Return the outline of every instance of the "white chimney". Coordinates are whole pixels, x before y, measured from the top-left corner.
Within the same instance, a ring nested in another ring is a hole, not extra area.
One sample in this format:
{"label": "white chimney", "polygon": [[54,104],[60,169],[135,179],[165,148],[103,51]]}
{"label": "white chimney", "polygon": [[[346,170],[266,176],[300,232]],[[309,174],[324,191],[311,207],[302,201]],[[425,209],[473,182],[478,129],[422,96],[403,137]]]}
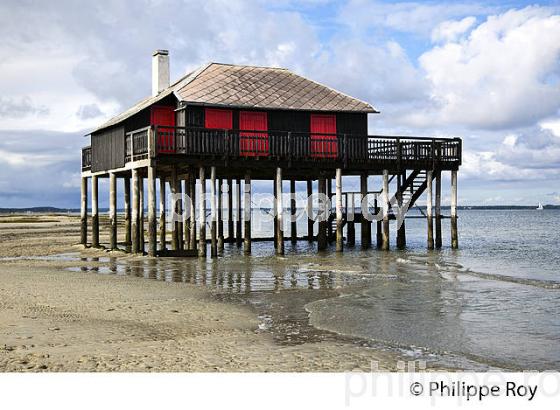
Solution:
{"label": "white chimney", "polygon": [[152,62],[152,96],[158,95],[161,91],[167,88],[170,84],[169,61],[169,54],[168,50],[157,50],[153,53]]}

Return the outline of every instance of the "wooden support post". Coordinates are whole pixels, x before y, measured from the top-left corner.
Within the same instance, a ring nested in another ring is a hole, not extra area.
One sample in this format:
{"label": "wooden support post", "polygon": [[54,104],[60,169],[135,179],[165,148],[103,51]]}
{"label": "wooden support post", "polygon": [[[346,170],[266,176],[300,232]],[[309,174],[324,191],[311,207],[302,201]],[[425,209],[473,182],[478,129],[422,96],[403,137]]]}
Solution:
{"label": "wooden support post", "polygon": [[123,177],[124,189],[124,213],[125,235],[125,247],[127,252],[131,252],[131,209],[130,186],[130,177]]}
{"label": "wooden support post", "polygon": [[110,230],[110,249],[113,250],[117,249],[117,197],[116,175],[114,173],[110,173],[110,183],[109,208]]}
{"label": "wooden support post", "polygon": [[91,177],[91,181],[92,187],[91,185],[92,207],[92,247],[96,248],[99,247],[99,226],[98,203],[98,177],[94,175]]}
{"label": "wooden support post", "polygon": [[228,190],[227,192],[228,198],[228,242],[233,244],[234,238],[234,232],[233,209],[233,189],[232,180],[231,178],[227,180],[227,184]]}
{"label": "wooden support post", "polygon": [[139,186],[138,169],[132,169],[132,213],[131,236],[131,247],[132,253],[139,253],[139,201]]}
{"label": "wooden support post", "polygon": [[87,182],[87,177],[81,177],[81,205],[80,222],[81,226],[80,233],[80,243],[85,246],[87,245],[87,218],[88,214],[87,209],[88,204],[87,203],[88,191]]}
{"label": "wooden support post", "polygon": [[165,177],[162,175],[159,180],[160,182],[159,211],[159,249],[163,251],[167,249],[166,244],[166,184]]}
{"label": "wooden support post", "polygon": [[190,217],[191,219],[189,196],[190,185],[190,180],[192,177],[192,172],[189,172],[184,180],[183,201],[183,232],[184,230],[183,247],[185,249],[190,249],[190,242],[191,230]]}
{"label": "wooden support post", "polygon": [[336,252],[343,252],[343,223],[342,200],[342,171],[339,167],[336,170],[335,193],[336,191]]}
{"label": "wooden support post", "polygon": [[458,248],[458,238],[457,215],[457,171],[451,171],[451,246],[454,250]]}
{"label": "wooden support post", "polygon": [[211,181],[210,187],[211,217],[211,257],[213,258],[217,257],[217,212],[216,189],[216,167],[212,165],[211,170],[210,182]]}
{"label": "wooden support post", "polygon": [[180,250],[184,249],[183,232],[184,234],[183,211],[184,207],[183,207],[182,184],[181,179],[177,178],[176,182],[177,186],[176,191],[177,197],[176,195],[177,201],[177,208],[178,226],[177,233],[178,249]]}
{"label": "wooden support post", "polygon": [[296,207],[297,203],[296,202],[296,183],[295,179],[290,179],[290,211],[291,233],[291,240],[292,244],[297,243],[297,230],[296,211],[297,213]]}
{"label": "wooden support post", "polygon": [[251,210],[252,206],[251,201],[251,178],[250,173],[248,170],[245,174],[244,194],[244,236],[245,234],[244,243],[244,255],[251,255]]}
{"label": "wooden support post", "polygon": [[433,171],[429,170],[427,173],[427,180],[426,203],[426,208],[427,230],[427,249],[434,249],[433,226],[433,200],[432,191]]}
{"label": "wooden support post", "polygon": [[178,210],[177,191],[177,172],[175,167],[173,166],[171,174],[170,182],[169,182],[172,200],[171,212],[172,214],[172,227],[171,246],[173,250],[179,250],[179,224],[178,220],[179,216]]}
{"label": "wooden support post", "polygon": [[313,205],[313,199],[312,180],[307,180],[307,238],[309,242],[313,241],[314,234]]}
{"label": "wooden support post", "polygon": [[218,248],[218,252],[222,253],[224,248],[224,232],[223,209],[223,194],[222,196],[223,189],[223,185],[224,179],[218,179],[217,194],[217,201],[218,233],[217,244]]}
{"label": "wooden support post", "polygon": [[[404,249],[406,246],[406,236],[405,219],[405,215],[402,216],[402,221],[400,221],[400,225],[397,230],[397,249]],[[402,185],[405,179],[405,174],[399,173],[397,176],[397,203],[399,208],[402,209],[403,203],[403,198]],[[399,224],[399,221],[396,223]]]}
{"label": "wooden support post", "polygon": [[148,189],[148,255],[154,257],[156,256],[157,246],[157,231],[156,208],[156,169],[154,165],[150,164],[148,167],[148,173],[147,177]]}
{"label": "wooden support post", "polygon": [[241,208],[242,205],[241,200],[241,180],[237,178],[235,183],[236,189],[236,206],[237,204],[236,211],[236,243],[237,247],[241,247],[242,243],[242,231]]}
{"label": "wooden support post", "polygon": [[319,178],[318,185],[318,192],[320,196],[319,207],[318,211],[319,219],[319,225],[318,236],[317,240],[318,250],[325,250],[327,247],[327,231],[328,217],[327,204],[328,200],[326,186],[326,182],[325,178]]}
{"label": "wooden support post", "polygon": [[284,249],[283,226],[283,200],[282,177],[282,168],[278,167],[276,169],[276,210],[277,228],[275,236],[276,236],[276,255],[284,255]]}
{"label": "wooden support post", "polygon": [[388,170],[383,170],[383,190],[382,194],[383,208],[383,222],[382,245],[382,250],[389,250],[390,246],[389,217],[389,177]]}
{"label": "wooden support post", "polygon": [[437,171],[436,176],[436,183],[435,206],[435,247],[438,249],[442,247],[442,241],[441,208],[441,171]]}
{"label": "wooden support post", "polygon": [[[382,222],[377,216],[376,220],[376,245],[377,249],[381,249],[382,247],[383,241],[382,226]],[[376,215],[378,215],[380,211],[380,208],[378,202],[378,195],[376,192],[374,199],[374,211]]]}
{"label": "wooden support post", "polygon": [[198,255],[201,257],[205,257],[207,252],[206,241],[206,184],[205,171],[204,167],[200,167],[199,170],[200,190],[199,209],[199,244]]}
{"label": "wooden support post", "polygon": [[354,192],[348,194],[347,199],[348,203],[346,204],[347,212],[347,242],[348,246],[355,246],[355,201]]}
{"label": "wooden support post", "polygon": [[[368,177],[367,173],[360,174],[360,187],[362,203],[361,204],[362,215],[361,226],[361,245],[362,249],[366,249],[370,248],[371,244],[371,222],[366,218],[369,208],[367,201],[368,189]],[[363,211],[365,207],[366,212]]]}
{"label": "wooden support post", "polygon": [[145,236],[144,221],[145,217],[144,212],[145,208],[144,185],[144,179],[140,173],[138,178],[139,190],[139,220],[138,224],[139,230],[139,252],[144,254],[145,248]]}
{"label": "wooden support post", "polygon": [[189,184],[190,200],[189,204],[190,208],[191,217],[190,222],[191,227],[190,228],[191,233],[190,240],[190,244],[189,249],[193,251],[197,249],[196,221],[196,175],[193,168],[193,172],[191,174],[191,179]]}
{"label": "wooden support post", "polygon": [[333,197],[332,192],[332,179],[328,178],[326,180],[326,194],[329,201],[327,204],[328,208],[327,209],[327,239],[328,243],[332,243],[333,233],[331,218],[332,202]]}
{"label": "wooden support post", "polygon": [[277,235],[278,235],[278,231],[277,200],[277,195],[278,197],[276,178],[273,181],[273,226],[274,234],[273,232],[274,240],[274,248],[276,249],[278,244]]}

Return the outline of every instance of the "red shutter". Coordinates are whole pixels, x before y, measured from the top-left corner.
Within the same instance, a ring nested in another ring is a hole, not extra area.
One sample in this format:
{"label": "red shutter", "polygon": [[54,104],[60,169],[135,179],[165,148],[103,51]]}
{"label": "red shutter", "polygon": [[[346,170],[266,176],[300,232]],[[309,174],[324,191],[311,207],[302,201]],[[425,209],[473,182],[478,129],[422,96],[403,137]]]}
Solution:
{"label": "red shutter", "polygon": [[310,130],[311,134],[311,156],[317,158],[337,158],[338,146],[336,132],[336,115],[315,114],[311,114]]}
{"label": "red shutter", "polygon": [[151,109],[151,116],[150,121],[151,125],[159,125],[157,139],[158,137],[158,152],[165,153],[175,153],[175,139],[174,137],[175,133],[173,128],[166,128],[175,126],[175,112],[173,107],[169,106],[153,106]]}
{"label": "red shutter", "polygon": [[232,129],[232,111],[223,109],[205,108],[205,128],[214,129]]}
{"label": "red shutter", "polygon": [[265,112],[241,111],[239,115],[240,141],[240,152],[242,156],[269,156],[269,148],[268,133],[250,132],[245,131],[268,131],[267,113]]}

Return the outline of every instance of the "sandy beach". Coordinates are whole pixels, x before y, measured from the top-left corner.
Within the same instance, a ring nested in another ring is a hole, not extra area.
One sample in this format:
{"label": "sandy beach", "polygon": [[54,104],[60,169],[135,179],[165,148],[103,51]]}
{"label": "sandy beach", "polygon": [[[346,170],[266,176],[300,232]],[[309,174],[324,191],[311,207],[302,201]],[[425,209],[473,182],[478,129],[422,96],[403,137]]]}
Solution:
{"label": "sandy beach", "polygon": [[[259,325],[258,314],[249,306],[231,302],[205,286],[146,279],[127,275],[106,275],[70,270],[76,261],[48,256],[75,253],[87,258],[106,257],[109,253],[103,250],[82,249],[78,244],[78,217],[62,215],[25,216],[0,216],[0,371],[183,371],[196,372],[219,371],[370,371],[372,361],[377,361],[380,369],[396,370],[400,356],[338,337],[316,337],[307,342],[281,343],[271,332]],[[133,261],[145,258],[128,256],[121,252],[111,252],[111,257]],[[102,223],[101,241],[105,240],[106,232]]]}

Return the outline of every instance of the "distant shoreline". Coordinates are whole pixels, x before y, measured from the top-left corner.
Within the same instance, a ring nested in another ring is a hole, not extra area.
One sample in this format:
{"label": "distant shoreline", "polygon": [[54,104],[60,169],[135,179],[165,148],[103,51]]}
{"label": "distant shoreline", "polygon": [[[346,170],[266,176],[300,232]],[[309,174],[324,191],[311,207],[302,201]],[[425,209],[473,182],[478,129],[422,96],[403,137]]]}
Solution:
{"label": "distant shoreline", "polygon": [[[80,213],[80,208],[62,208],[45,206],[43,207],[11,208],[0,208],[0,214],[38,213]],[[478,205],[464,205],[462,206],[458,206],[458,210],[536,210],[536,206],[532,205],[492,205],[488,206]],[[545,210],[554,209],[560,209],[560,205],[549,205],[543,205]],[[100,208],[99,213],[105,213],[110,210],[107,208]],[[450,209],[450,206],[442,206],[442,209]],[[426,206],[414,207],[424,210]],[[124,210],[119,207],[118,212],[124,212]],[[88,214],[92,210],[88,208]]]}

